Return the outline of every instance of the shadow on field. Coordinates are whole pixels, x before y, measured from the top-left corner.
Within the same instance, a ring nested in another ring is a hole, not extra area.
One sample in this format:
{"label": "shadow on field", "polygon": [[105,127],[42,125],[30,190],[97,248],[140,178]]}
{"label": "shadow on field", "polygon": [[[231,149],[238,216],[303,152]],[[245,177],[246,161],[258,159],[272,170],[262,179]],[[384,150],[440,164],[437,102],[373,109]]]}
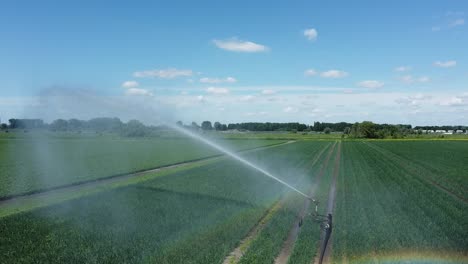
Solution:
{"label": "shadow on field", "polygon": [[154,187],[144,186],[136,186],[135,189],[148,190],[155,192],[161,193],[172,194],[180,196],[184,196],[182,197],[186,198],[204,200],[210,200],[222,202],[229,203],[244,207],[255,207],[257,206],[248,202],[247,202],[231,199],[215,196],[204,194],[196,193],[182,192],[171,190],[158,188]]}

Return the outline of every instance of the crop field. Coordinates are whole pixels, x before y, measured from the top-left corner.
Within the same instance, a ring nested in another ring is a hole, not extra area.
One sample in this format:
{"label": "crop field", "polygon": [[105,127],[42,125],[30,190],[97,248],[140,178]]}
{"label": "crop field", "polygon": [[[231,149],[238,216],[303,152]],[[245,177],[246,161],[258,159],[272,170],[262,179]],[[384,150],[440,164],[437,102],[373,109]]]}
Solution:
{"label": "crop field", "polygon": [[[333,242],[333,258],[336,263],[347,262],[359,262],[370,263],[388,259],[398,263],[404,263],[405,257],[411,257],[413,261],[429,258],[426,263],[466,263],[468,244],[468,205],[461,195],[468,190],[461,185],[457,187],[453,182],[466,185],[468,178],[468,171],[462,169],[468,162],[468,142],[386,142],[347,142],[343,144],[343,156],[338,184],[335,216],[336,226]],[[447,186],[451,189],[440,188],[437,184]],[[391,156],[392,152],[386,151],[395,151],[398,156]],[[453,195],[452,191],[461,197]]]}
{"label": "crop field", "polygon": [[[133,182],[48,206],[0,217],[0,262],[11,263],[252,263],[278,264],[317,263],[323,241],[323,230],[313,216],[315,205],[271,178],[231,158],[222,157],[202,165],[172,172],[140,182]],[[333,232],[325,254],[325,263],[467,263],[468,259],[468,141],[437,141],[415,140],[400,141],[354,140],[300,140],[284,145],[281,140],[240,140],[225,140],[235,150],[251,149],[262,146],[279,144],[273,147],[240,153],[242,157],[277,176],[300,191],[319,200],[319,214],[333,213]],[[118,140],[62,139],[68,143],[47,142],[58,155],[53,157],[67,164],[38,170],[45,161],[41,161],[33,168],[17,161],[24,176],[34,172],[43,174],[51,172],[68,177],[57,186],[81,180],[128,172],[212,156],[219,153],[187,139]],[[32,147],[25,148],[26,141],[0,141],[4,148],[16,146],[15,150],[32,159]],[[4,184],[15,175],[2,174],[4,196],[10,194]],[[21,192],[49,186],[32,184]],[[2,157],[3,166],[7,166],[10,155]],[[86,163],[74,160],[83,155],[87,158]],[[80,148],[82,152],[69,153]]]}
{"label": "crop field", "polygon": [[[129,173],[213,156],[220,153],[190,139],[116,139],[108,137],[68,138],[47,138],[41,139],[24,137],[19,139],[0,139],[0,198],[13,195],[32,192],[39,190],[121,174]],[[277,140],[220,140],[221,144],[229,146],[233,150],[243,150],[280,143],[285,141]]]}
{"label": "crop field", "polygon": [[[110,263],[115,262],[192,263],[213,263],[220,262],[266,211],[286,190],[281,185],[228,159],[215,164],[159,178],[153,181],[126,187],[80,199],[43,209],[4,218],[0,223],[1,260],[27,263],[33,260],[40,262],[53,261]],[[272,151],[260,151],[247,154],[250,159],[285,176],[288,181],[295,182],[299,176],[302,183],[311,185],[306,173],[311,171],[309,157],[330,143],[328,142],[310,142],[305,144],[291,144],[277,147]],[[283,160],[283,153],[289,153],[287,163],[271,162],[277,160]],[[285,209],[282,214],[291,217]]]}

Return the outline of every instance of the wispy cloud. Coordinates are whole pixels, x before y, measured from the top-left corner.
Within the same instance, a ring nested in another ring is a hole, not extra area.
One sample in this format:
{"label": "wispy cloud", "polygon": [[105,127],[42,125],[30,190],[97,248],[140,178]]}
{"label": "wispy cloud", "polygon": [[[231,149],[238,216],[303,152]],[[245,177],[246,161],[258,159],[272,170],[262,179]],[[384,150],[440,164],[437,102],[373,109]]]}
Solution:
{"label": "wispy cloud", "polygon": [[237,79],[233,78],[234,77],[218,78],[213,78],[205,77],[198,80],[202,83],[209,83],[213,84],[224,83],[233,83],[237,82]]}
{"label": "wispy cloud", "polygon": [[411,70],[413,68],[410,66],[398,66],[400,67],[396,67],[394,70],[394,71],[399,72],[406,72]]}
{"label": "wispy cloud", "polygon": [[213,95],[225,95],[229,94],[230,90],[226,88],[214,87],[209,87],[205,89],[206,92]]}
{"label": "wispy cloud", "polygon": [[300,110],[298,108],[290,106],[286,106],[288,107],[283,108],[283,112],[288,113],[296,113]]}
{"label": "wispy cloud", "polygon": [[194,75],[193,74],[192,70],[181,70],[174,68],[169,68],[167,69],[157,69],[141,71],[134,72],[133,76],[139,78],[151,77],[156,78],[169,79],[173,79],[179,77],[186,76],[184,77],[190,76]]}
{"label": "wispy cloud", "polygon": [[313,69],[309,69],[305,71],[304,74],[306,76],[313,76],[317,75],[317,71]]}
{"label": "wispy cloud", "polygon": [[463,106],[468,104],[463,98],[456,96],[450,98],[449,99],[441,100],[440,103],[441,106]]}
{"label": "wispy cloud", "polygon": [[321,77],[326,78],[343,78],[349,75],[349,73],[344,71],[336,70],[327,70],[329,71],[322,72],[320,75]]}
{"label": "wispy cloud", "polygon": [[272,95],[276,93],[276,91],[269,89],[265,89],[261,91],[261,94],[266,95]]}
{"label": "wispy cloud", "polygon": [[248,52],[246,53],[263,52],[270,50],[267,46],[259,44],[249,41],[244,41],[233,38],[231,39],[223,40],[213,40],[213,42],[218,48],[223,49],[228,51],[239,52]]}
{"label": "wispy cloud", "polygon": [[380,88],[384,86],[384,83],[380,81],[374,80],[364,80],[366,81],[362,81],[357,84],[359,86],[365,88],[373,89]]}
{"label": "wispy cloud", "polygon": [[123,82],[121,86],[124,88],[134,88],[139,86],[139,83],[136,81],[127,81]]}
{"label": "wispy cloud", "polygon": [[145,89],[137,88],[128,88],[125,92],[126,95],[137,96],[153,96],[153,93]]}
{"label": "wispy cloud", "polygon": [[457,62],[454,60],[450,60],[448,61],[437,61],[432,64],[437,67],[447,68],[456,66]]}
{"label": "wispy cloud", "polygon": [[315,41],[317,39],[318,35],[318,34],[317,30],[313,28],[305,29],[303,33],[306,38],[311,41]]}
{"label": "wispy cloud", "polygon": [[458,18],[460,19],[456,19],[452,21],[449,25],[449,27],[452,27],[461,26],[465,24],[465,20],[462,18]]}
{"label": "wispy cloud", "polygon": [[425,83],[430,82],[430,78],[427,76],[413,77],[415,76],[409,75],[403,75],[405,76],[400,76],[398,79],[402,82],[407,84],[420,83]]}

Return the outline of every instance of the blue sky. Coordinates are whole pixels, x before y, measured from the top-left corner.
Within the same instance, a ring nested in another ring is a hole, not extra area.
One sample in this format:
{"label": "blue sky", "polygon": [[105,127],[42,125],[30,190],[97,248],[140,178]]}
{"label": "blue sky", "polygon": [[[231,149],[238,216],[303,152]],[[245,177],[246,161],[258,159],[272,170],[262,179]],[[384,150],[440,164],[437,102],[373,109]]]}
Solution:
{"label": "blue sky", "polygon": [[[468,32],[467,27],[468,1],[271,1],[265,2],[239,1],[115,1],[3,1],[0,5],[0,117],[41,117],[38,110],[51,88],[69,90],[86,90],[102,100],[114,98],[120,102],[144,102],[145,106],[163,105],[173,118],[185,121],[210,119],[225,122],[260,121],[297,121],[309,123],[316,121],[352,121],[372,120],[378,122],[422,124],[468,124]],[[86,118],[75,107],[56,109],[49,104],[47,118]],[[125,117],[124,110],[100,109],[95,112]]]}

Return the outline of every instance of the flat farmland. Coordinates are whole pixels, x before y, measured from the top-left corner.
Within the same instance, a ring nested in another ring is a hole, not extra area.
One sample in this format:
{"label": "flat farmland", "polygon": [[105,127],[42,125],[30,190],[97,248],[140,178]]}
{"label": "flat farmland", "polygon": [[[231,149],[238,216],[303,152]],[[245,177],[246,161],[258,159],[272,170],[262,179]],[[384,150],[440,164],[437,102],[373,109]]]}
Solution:
{"label": "flat farmland", "polygon": [[[323,233],[318,222],[314,221],[314,204],[270,178],[228,157],[223,157],[199,166],[175,171],[140,182],[133,182],[48,206],[11,214],[0,219],[0,259],[8,263],[229,263],[257,264],[317,263],[323,240]],[[325,256],[325,263],[440,263],[449,264],[468,263],[468,204],[466,200],[468,176],[468,141],[390,140],[299,140],[295,142],[249,152],[240,152],[241,156],[318,200],[320,214],[333,213],[333,231]],[[171,139],[165,143],[146,141],[117,143],[106,142],[110,149],[100,147],[94,151],[103,163],[105,155],[119,155],[112,164],[116,164],[126,156],[136,156],[127,162],[150,165],[193,159],[218,154],[214,151],[193,145],[198,155],[191,153],[190,142]],[[280,143],[285,141],[230,140],[237,150]],[[160,147],[149,158],[137,149],[151,154],[152,143]],[[147,159],[147,163],[139,163],[137,158]],[[174,154],[161,155],[162,149]]]}
{"label": "flat farmland", "polygon": [[[453,183],[467,184],[468,172],[462,169],[468,162],[468,142],[424,141],[366,141],[343,142],[343,154],[342,167],[337,185],[337,196],[335,212],[335,232],[333,236],[333,263],[349,262],[354,263],[444,263],[466,263],[468,244],[468,203],[462,199],[463,187]],[[448,187],[447,189],[439,187],[434,181]],[[460,196],[452,195],[452,191]]]}
{"label": "flat farmland", "polygon": [[[43,138],[23,137],[10,139],[6,138],[0,139],[0,198],[15,195],[33,192],[45,189],[128,173],[145,170],[162,166],[210,157],[221,153],[193,140],[186,138],[171,139],[166,138],[130,139],[103,137]],[[219,143],[237,151],[255,148],[285,142],[281,140],[218,140]]]}
{"label": "flat farmland", "polygon": [[[67,262],[106,263],[124,262],[133,263],[220,263],[277,200],[284,195],[292,196],[288,199],[300,199],[295,195],[290,193],[280,184],[230,159],[226,159],[216,163],[158,178],[154,180],[108,191],[41,209],[0,218],[0,258],[6,262],[27,263]],[[305,190],[312,184],[315,167],[311,163],[311,158],[324,148],[330,145],[330,142],[311,141],[285,145],[244,154],[246,158],[279,175],[285,180]],[[294,218],[294,212],[283,206],[282,219]]]}

